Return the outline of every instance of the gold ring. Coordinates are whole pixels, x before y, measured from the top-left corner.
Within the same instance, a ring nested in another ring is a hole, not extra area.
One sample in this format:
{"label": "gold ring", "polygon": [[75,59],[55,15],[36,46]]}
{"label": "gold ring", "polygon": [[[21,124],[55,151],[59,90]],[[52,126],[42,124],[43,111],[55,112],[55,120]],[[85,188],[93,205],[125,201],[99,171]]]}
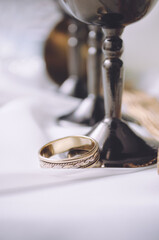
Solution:
{"label": "gold ring", "polygon": [[[55,140],[48,143],[41,148],[39,152],[40,166],[44,168],[85,168],[93,166],[93,165],[99,161],[100,155],[98,144],[95,140],[89,137],[83,136],[70,136],[68,137],[67,137]],[[58,154],[62,154],[63,153],[68,153],[66,157],[58,159],[56,155]]]}

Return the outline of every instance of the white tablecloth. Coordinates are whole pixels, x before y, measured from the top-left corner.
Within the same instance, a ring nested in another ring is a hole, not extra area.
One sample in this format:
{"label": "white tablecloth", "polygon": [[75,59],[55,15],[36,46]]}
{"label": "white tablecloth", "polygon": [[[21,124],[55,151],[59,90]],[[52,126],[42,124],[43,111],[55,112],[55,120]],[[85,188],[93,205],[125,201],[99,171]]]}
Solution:
{"label": "white tablecloth", "polygon": [[0,143],[0,220],[0,239],[6,240],[13,239],[96,239],[152,239],[157,240],[159,232],[158,228],[159,214],[159,180],[156,167],[136,172],[134,170],[104,169],[64,170],[44,170],[40,169],[38,161],[38,150],[42,145],[51,140],[60,137],[73,134],[83,134],[87,132],[89,128],[66,128],[57,126],[55,120],[61,113],[69,111],[77,105],[79,100],[61,96],[49,89],[33,88],[14,83],[14,87],[10,82],[10,89],[4,89],[7,79],[1,86],[1,92],[10,99],[1,105],[0,112],[0,130],[1,134]]}
{"label": "white tablecloth", "polygon": [[[94,169],[72,170],[49,170],[40,169],[38,159],[38,151],[42,145],[51,140],[68,135],[77,134],[84,134],[90,129],[87,127],[79,127],[65,128],[57,125],[56,121],[57,117],[72,110],[79,104],[79,100],[59,95],[55,86],[50,82],[45,70],[41,56],[34,52],[21,61],[22,55],[15,59],[15,53],[9,61],[3,56],[0,72],[0,189],[0,240],[17,240],[21,239],[26,240],[47,240],[51,239],[60,240],[88,239],[111,240],[121,239],[126,240],[142,239],[147,240],[158,240],[159,236],[159,177],[157,173],[156,165],[150,168],[136,170],[132,169]],[[128,62],[129,70],[132,60],[134,69],[138,60],[145,70],[139,85],[142,88],[147,90],[157,96],[158,92],[158,70],[159,64],[157,60],[159,48],[156,42],[159,38],[155,26],[150,30],[151,26],[157,25],[158,13],[156,9],[152,15],[152,22],[145,19],[139,23],[138,31],[135,33],[140,40],[146,34],[146,27],[150,34],[154,33],[156,37],[152,41],[151,46],[147,48],[147,44],[136,49],[142,51],[135,63],[134,55]],[[148,53],[147,56],[151,56],[152,60],[142,57],[143,63],[139,60],[143,54],[142,50],[144,46]],[[132,26],[129,33],[123,36],[126,40],[133,29]],[[127,44],[128,50],[125,57],[131,52],[131,47]],[[151,66],[147,74],[147,61]],[[15,68],[16,61],[18,61],[20,68]],[[134,35],[128,39],[133,42]],[[143,35],[139,32],[141,28],[143,31]],[[35,46],[36,41],[31,46]],[[153,56],[157,56],[155,61]],[[0,53],[5,52],[1,49]],[[153,70],[153,74],[149,73]],[[27,41],[26,46],[29,45]]]}

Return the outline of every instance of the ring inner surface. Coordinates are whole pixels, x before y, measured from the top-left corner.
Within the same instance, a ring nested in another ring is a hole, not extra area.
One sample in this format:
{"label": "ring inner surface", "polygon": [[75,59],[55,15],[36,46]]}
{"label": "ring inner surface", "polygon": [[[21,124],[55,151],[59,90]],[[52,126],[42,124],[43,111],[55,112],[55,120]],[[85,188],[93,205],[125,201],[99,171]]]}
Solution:
{"label": "ring inner surface", "polygon": [[69,152],[73,151],[75,153],[71,154],[68,154],[68,158],[65,159],[68,160],[77,156],[85,154],[93,150],[95,146],[95,142],[88,138],[84,137],[77,137],[73,136],[75,137],[68,137],[61,139],[59,139],[49,143],[42,148],[40,152],[40,155],[46,158],[50,158],[55,155],[58,154],[62,153]]}

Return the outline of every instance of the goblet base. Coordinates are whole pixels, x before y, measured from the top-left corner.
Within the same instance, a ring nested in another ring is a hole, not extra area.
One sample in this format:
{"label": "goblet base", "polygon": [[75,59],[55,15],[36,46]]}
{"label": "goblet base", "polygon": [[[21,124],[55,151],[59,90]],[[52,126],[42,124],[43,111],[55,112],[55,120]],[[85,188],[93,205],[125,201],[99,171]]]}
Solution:
{"label": "goblet base", "polygon": [[63,94],[79,98],[84,99],[87,95],[86,85],[83,80],[79,79],[75,76],[70,76],[69,78],[65,80],[63,84],[60,86],[58,91]]}
{"label": "goblet base", "polygon": [[94,127],[87,135],[93,138],[98,142],[101,153],[101,167],[125,167],[129,168],[142,167],[148,166],[157,163],[157,155],[158,149],[157,151],[159,145],[157,141],[143,138],[136,133],[122,120],[114,118],[110,119],[105,118],[105,119]]}
{"label": "goblet base", "polygon": [[89,94],[87,98],[85,98],[77,108],[77,109],[70,113],[59,118],[58,120],[61,125],[65,125],[66,126],[68,122],[68,126],[69,125],[72,123],[81,124],[87,126],[92,126],[103,119],[104,115],[104,102],[103,98],[99,96],[94,96],[93,94]]}

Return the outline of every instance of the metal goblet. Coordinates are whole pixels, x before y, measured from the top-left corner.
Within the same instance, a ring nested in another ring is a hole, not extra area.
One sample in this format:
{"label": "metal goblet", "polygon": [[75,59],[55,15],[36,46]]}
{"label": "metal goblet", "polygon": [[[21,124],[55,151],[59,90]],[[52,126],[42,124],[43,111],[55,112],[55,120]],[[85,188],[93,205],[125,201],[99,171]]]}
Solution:
{"label": "metal goblet", "polygon": [[75,17],[84,22],[89,24],[93,24],[102,27],[105,34],[105,39],[103,43],[103,47],[105,58],[102,68],[103,70],[103,83],[105,107],[105,118],[91,130],[88,134],[98,142],[101,153],[101,159],[103,159],[103,166],[110,167],[138,167],[150,165],[156,163],[157,155],[157,148],[154,143],[146,141],[134,132],[121,118],[121,108],[123,84],[123,62],[120,58],[123,51],[123,42],[121,36],[125,26],[137,21],[143,17],[150,11],[157,1],[158,0],[86,0],[63,0],[68,8],[71,10]]}

